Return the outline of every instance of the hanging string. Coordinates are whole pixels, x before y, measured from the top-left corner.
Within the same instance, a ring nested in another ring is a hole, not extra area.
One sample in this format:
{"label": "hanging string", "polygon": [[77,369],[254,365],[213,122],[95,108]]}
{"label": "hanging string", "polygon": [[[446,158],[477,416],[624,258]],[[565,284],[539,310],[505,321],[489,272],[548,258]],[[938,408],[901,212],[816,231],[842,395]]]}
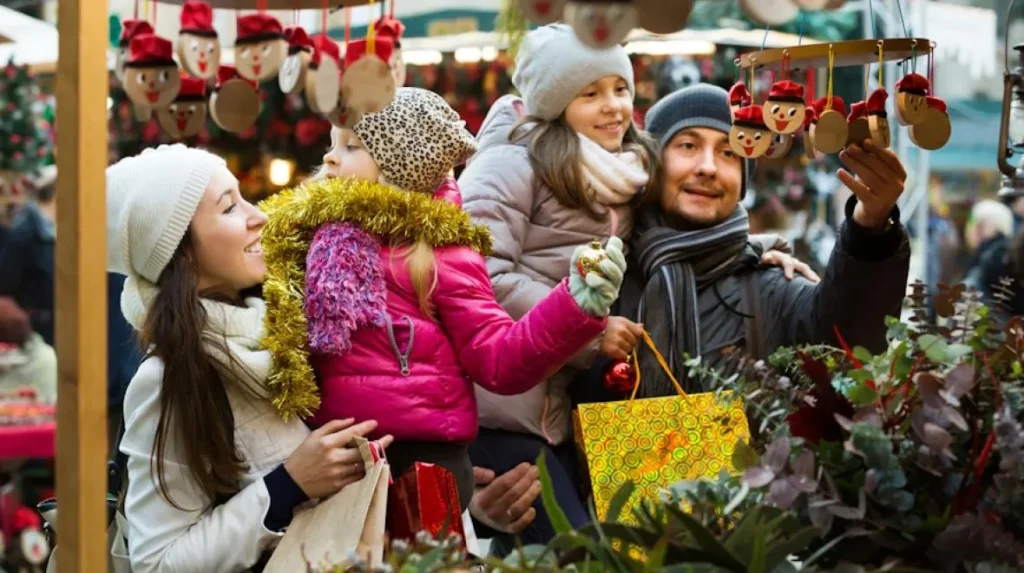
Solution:
{"label": "hanging string", "polygon": [[347,51],[350,42],[351,36],[351,16],[350,7],[345,7],[344,10],[344,39],[346,50]]}
{"label": "hanging string", "polygon": [[158,29],[157,28],[157,17],[158,13],[159,3],[153,0],[152,5],[152,15],[151,19],[154,30]]}
{"label": "hanging string", "polygon": [[806,13],[801,10],[800,12],[799,29],[798,46],[802,45],[802,41],[804,33],[804,29],[805,17]]}
{"label": "hanging string", "polygon": [[396,0],[391,0],[389,7],[390,7],[389,14],[390,18],[394,19],[395,12],[395,8]]}
{"label": "hanging string", "polygon": [[930,87],[934,96],[934,53],[935,43],[931,42],[929,49],[927,61],[928,73],[928,78]]}
{"label": "hanging string", "polygon": [[834,46],[830,43],[828,54],[828,65],[827,92],[826,111],[832,109],[833,103],[833,85],[834,63]]}
{"label": "hanging string", "polygon": [[901,25],[903,29],[904,36],[909,38],[909,33],[906,24],[901,4],[901,0],[896,0],[897,6],[898,8]]}
{"label": "hanging string", "polygon": [[266,11],[267,6],[266,5],[266,1],[268,0],[257,0],[256,5],[258,13],[262,13]]}
{"label": "hanging string", "polygon": [[321,30],[321,34],[326,40],[327,36],[327,30],[328,8],[328,0],[323,0],[322,7],[322,12],[321,16],[322,20],[321,24],[322,28]]}
{"label": "hanging string", "polygon": [[877,33],[875,27],[875,14],[873,8],[873,4],[872,0],[868,0],[869,13],[869,17],[871,22],[871,30],[873,38],[877,38]]}
{"label": "hanging string", "polygon": [[750,64],[749,71],[749,83],[748,87],[751,95],[751,104],[753,103],[755,88],[755,77],[756,57],[749,57]]}
{"label": "hanging string", "polygon": [[781,65],[780,69],[782,77],[782,79],[787,81],[791,79],[791,61],[788,49],[783,51],[783,56]]}
{"label": "hanging string", "polygon": [[139,15],[139,0],[135,0],[134,5],[134,19],[138,21]]}
{"label": "hanging string", "polygon": [[770,25],[768,25],[767,27],[766,25],[764,36],[761,45],[760,49],[763,51],[765,48],[768,36],[770,29]]}
{"label": "hanging string", "polygon": [[884,42],[879,40],[878,45],[878,54],[879,58],[878,63],[878,83],[879,87],[884,86],[883,80],[884,58]]}
{"label": "hanging string", "polygon": [[150,4],[151,4],[150,0],[145,0],[144,9],[145,18],[148,19],[152,18],[151,17],[151,11]]}
{"label": "hanging string", "polygon": [[[366,40],[367,44],[366,53],[373,56],[376,52],[375,45],[375,27],[372,23],[367,26]],[[374,0],[369,0],[369,10],[371,14],[371,18],[374,11]]]}
{"label": "hanging string", "polygon": [[916,67],[918,54],[917,51],[917,43],[916,39],[911,41],[911,56],[910,67],[912,73],[916,73],[917,65]]}
{"label": "hanging string", "polygon": [[869,93],[870,75],[870,64],[866,64],[864,70],[864,100],[867,101]]}
{"label": "hanging string", "polygon": [[735,78],[734,83],[740,83],[742,70],[740,64],[740,58],[736,58],[734,61],[734,72]]}

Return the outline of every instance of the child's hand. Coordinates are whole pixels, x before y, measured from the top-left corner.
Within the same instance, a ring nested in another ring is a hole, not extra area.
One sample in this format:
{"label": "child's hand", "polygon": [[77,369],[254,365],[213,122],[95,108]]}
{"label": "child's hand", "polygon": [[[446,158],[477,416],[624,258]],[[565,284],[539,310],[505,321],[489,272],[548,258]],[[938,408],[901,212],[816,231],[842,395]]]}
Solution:
{"label": "child's hand", "polygon": [[600,345],[601,354],[613,359],[622,360],[627,360],[643,335],[643,325],[635,323],[623,317],[614,316],[609,318]]}
{"label": "child's hand", "polygon": [[609,315],[611,305],[617,300],[619,289],[622,283],[626,266],[626,262],[623,252],[623,243],[618,237],[612,236],[604,249],[607,257],[599,263],[600,273],[588,272],[586,277],[581,277],[577,265],[578,258],[587,247],[582,245],[575,250],[570,263],[569,291],[582,309],[593,316],[602,317]]}

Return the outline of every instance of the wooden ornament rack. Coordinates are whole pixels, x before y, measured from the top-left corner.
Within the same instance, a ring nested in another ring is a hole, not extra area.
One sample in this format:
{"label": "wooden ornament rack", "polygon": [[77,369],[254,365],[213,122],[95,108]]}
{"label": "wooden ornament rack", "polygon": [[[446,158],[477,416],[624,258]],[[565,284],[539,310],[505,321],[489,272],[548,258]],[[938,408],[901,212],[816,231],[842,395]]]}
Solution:
{"label": "wooden ornament rack", "polygon": [[[324,0],[206,0],[211,7],[215,9],[244,10],[256,10],[261,8],[268,10],[301,10],[305,9],[322,10],[324,6]],[[352,7],[370,4],[368,0],[331,0],[327,3],[331,10],[343,7]],[[158,3],[176,5],[182,4],[184,0],[156,0]]]}
{"label": "wooden ornament rack", "polygon": [[793,71],[828,68],[829,62],[829,50],[833,49],[834,57],[833,67],[840,67],[877,64],[879,60],[879,48],[882,47],[882,60],[887,61],[899,61],[927,55],[932,48],[932,41],[926,38],[881,38],[805,45],[757,51],[741,55],[739,64],[741,69],[767,70],[778,71],[782,68],[784,61],[788,60],[789,69]]}

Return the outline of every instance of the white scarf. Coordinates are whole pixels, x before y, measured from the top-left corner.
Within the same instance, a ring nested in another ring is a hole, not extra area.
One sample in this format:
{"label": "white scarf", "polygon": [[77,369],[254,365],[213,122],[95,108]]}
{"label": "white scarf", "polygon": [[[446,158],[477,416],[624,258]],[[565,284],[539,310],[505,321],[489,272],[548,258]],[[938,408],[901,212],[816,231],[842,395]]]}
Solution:
{"label": "white scarf", "polygon": [[604,212],[608,206],[622,205],[629,202],[648,181],[648,175],[641,160],[636,153],[630,151],[614,153],[608,151],[586,136],[579,134],[582,168],[592,200],[596,203],[599,212]]}

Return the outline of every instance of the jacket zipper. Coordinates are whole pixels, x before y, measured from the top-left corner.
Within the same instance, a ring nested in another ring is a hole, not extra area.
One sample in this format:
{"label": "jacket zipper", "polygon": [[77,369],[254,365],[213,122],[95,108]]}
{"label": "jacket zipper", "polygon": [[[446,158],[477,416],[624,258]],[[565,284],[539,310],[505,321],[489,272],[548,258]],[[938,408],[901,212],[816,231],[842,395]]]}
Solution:
{"label": "jacket zipper", "polygon": [[410,374],[409,359],[413,345],[414,339],[414,325],[412,319],[407,316],[402,317],[408,325],[409,331],[409,340],[404,352],[399,348],[395,334],[393,324],[389,315],[385,315],[387,332],[390,344],[393,352],[400,366],[400,372],[403,377],[408,377]]}

